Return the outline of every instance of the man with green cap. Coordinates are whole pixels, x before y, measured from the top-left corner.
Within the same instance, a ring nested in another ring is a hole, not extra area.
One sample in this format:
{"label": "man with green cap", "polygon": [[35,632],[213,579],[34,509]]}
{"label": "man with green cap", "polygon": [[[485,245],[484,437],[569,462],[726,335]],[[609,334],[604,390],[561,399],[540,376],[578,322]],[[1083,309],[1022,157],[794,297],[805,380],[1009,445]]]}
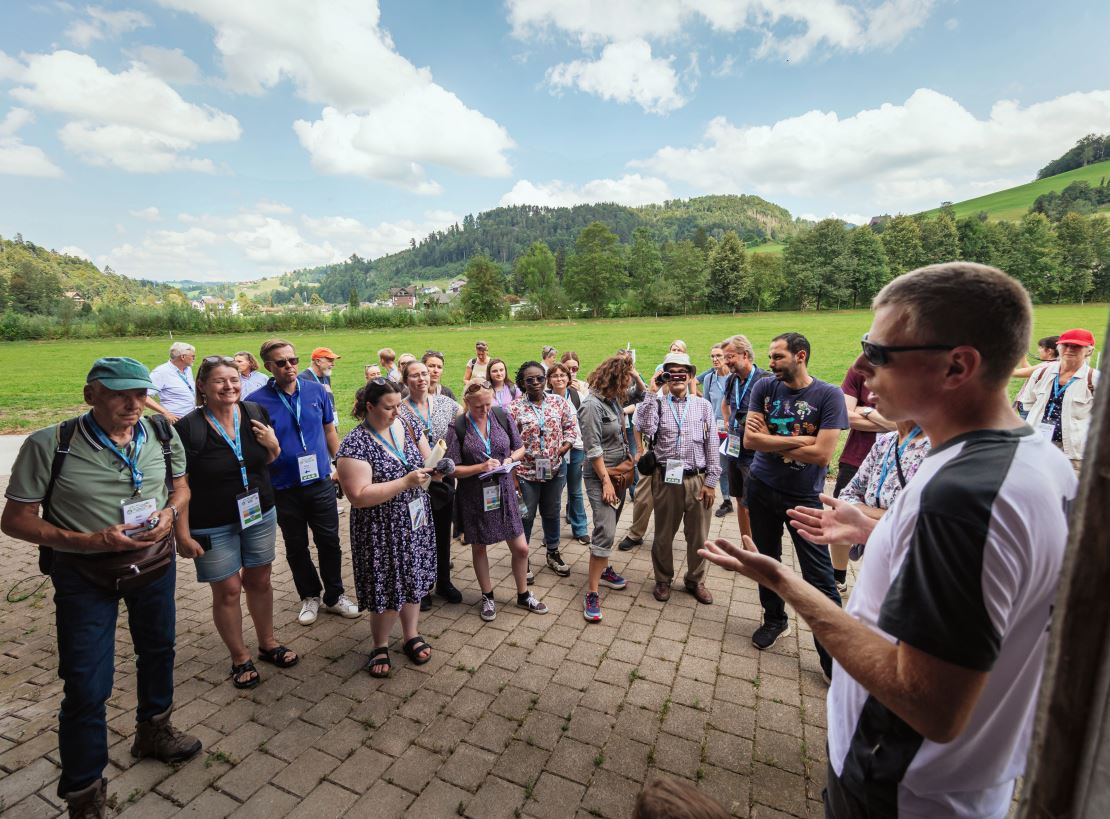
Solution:
{"label": "man with green cap", "polygon": [[150,548],[167,537],[190,495],[185,475],[185,452],[171,426],[141,417],[148,391],[153,385],[143,364],[131,358],[100,358],[88,374],[83,396],[91,411],[75,419],[37,431],[26,439],[13,466],[0,528],[11,537],[48,547],[39,563],[54,584],[59,665],[65,691],[59,715],[59,752],[62,770],[57,793],[68,802],[70,817],[104,817],[107,793],[103,772],[108,762],[106,703],[112,692],[118,603],[124,600],[137,659],[137,729],[131,754],[176,763],[198,753],[201,741],[177,731],[169,722],[172,707],[175,628],[175,573],[172,553],[165,573],[150,582],[139,581],[125,591],[108,591],[101,578],[110,554]]}

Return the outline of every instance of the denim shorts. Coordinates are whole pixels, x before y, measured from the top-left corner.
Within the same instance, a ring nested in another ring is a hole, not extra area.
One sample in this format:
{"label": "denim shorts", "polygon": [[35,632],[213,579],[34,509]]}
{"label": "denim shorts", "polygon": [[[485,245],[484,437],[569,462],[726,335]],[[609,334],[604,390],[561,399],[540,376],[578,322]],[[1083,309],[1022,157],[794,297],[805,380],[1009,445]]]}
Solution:
{"label": "denim shorts", "polygon": [[243,530],[238,523],[216,527],[190,530],[193,536],[206,535],[211,538],[212,547],[195,560],[198,583],[210,583],[222,581],[237,573],[243,568],[253,568],[270,564],[275,558],[276,522],[276,507],[271,507],[263,516],[261,521]]}

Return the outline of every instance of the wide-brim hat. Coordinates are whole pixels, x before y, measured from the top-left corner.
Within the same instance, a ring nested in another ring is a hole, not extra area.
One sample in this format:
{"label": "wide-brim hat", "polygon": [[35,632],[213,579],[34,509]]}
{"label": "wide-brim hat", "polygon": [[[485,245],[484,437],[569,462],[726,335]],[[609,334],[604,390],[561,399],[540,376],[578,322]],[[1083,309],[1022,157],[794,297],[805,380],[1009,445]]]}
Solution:
{"label": "wide-brim hat", "polygon": [[688,353],[668,353],[663,361],[662,368],[665,369],[669,366],[674,365],[680,365],[686,368],[691,375],[696,374],[696,368],[692,363]]}
{"label": "wide-brim hat", "polygon": [[1065,343],[1072,344],[1076,344],[1088,347],[1095,347],[1095,340],[1093,334],[1088,330],[1080,328],[1074,328],[1066,331],[1059,336],[1057,344],[1061,344]]}
{"label": "wide-brim hat", "polygon": [[95,361],[87,376],[86,383],[98,381],[107,389],[118,391],[137,389],[152,389],[156,387],[151,380],[147,368],[140,362],[130,357],[103,357]]}

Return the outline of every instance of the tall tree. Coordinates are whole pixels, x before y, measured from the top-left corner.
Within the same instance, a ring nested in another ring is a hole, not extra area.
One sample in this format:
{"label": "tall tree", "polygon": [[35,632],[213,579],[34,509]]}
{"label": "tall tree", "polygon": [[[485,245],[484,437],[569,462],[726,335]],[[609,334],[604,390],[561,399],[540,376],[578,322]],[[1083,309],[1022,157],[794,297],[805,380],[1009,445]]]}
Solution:
{"label": "tall tree", "polygon": [[954,261],[960,258],[959,232],[953,218],[946,212],[941,212],[936,217],[924,220],[920,227],[922,250],[922,263],[930,264]]}
{"label": "tall tree", "polygon": [[514,278],[519,277],[524,283],[524,292],[531,304],[535,306],[541,318],[549,318],[561,313],[565,302],[563,291],[556,274],[556,259],[545,242],[537,241],[530,246],[526,253],[518,258],[514,270]]}
{"label": "tall tree", "polygon": [[633,232],[631,245],[628,255],[628,272],[630,283],[629,303],[635,312],[644,315],[651,315],[665,310],[672,294],[671,282],[663,273],[663,265],[661,253],[647,228],[641,226]]}
{"label": "tall tree", "polygon": [[752,253],[749,262],[752,274],[752,283],[751,294],[757,311],[774,307],[781,300],[786,288],[786,276],[784,270],[784,259],[782,255],[769,253]]}
{"label": "tall tree", "polygon": [[959,259],[984,264],[991,264],[991,247],[987,229],[984,222],[976,218],[970,217],[965,217],[957,221],[957,230],[959,238]]}
{"label": "tall tree", "polygon": [[921,232],[918,223],[910,217],[899,214],[888,222],[881,236],[892,276],[896,276],[921,266],[924,255],[921,240]]}
{"label": "tall tree", "polygon": [[349,291],[348,298],[348,307],[353,310],[359,308],[360,303],[358,291],[356,287],[352,286]]}
{"label": "tall tree", "polygon": [[1058,241],[1061,252],[1060,275],[1060,295],[1062,300],[1069,302],[1083,302],[1094,288],[1097,257],[1091,236],[1090,219],[1083,217],[1076,213],[1068,213],[1060,221],[1056,227]]}
{"label": "tall tree", "polygon": [[707,271],[705,254],[690,239],[666,244],[663,252],[664,266],[670,281],[676,310],[681,310],[684,314],[702,309],[704,303]]}
{"label": "tall tree", "polygon": [[464,315],[469,321],[493,321],[503,317],[506,309],[503,297],[505,290],[503,273],[499,267],[486,256],[474,256],[468,264],[465,272],[467,283],[460,292],[460,300]]}
{"label": "tall tree", "polygon": [[587,306],[595,317],[602,315],[611,300],[621,291],[626,279],[620,251],[619,238],[602,222],[593,222],[582,230],[577,237],[574,254],[568,259],[567,273],[564,281],[569,297]]}
{"label": "tall tree", "polygon": [[865,225],[851,230],[849,242],[846,285],[850,293],[853,308],[870,299],[889,278],[889,270],[885,250],[880,238],[869,226]]}
{"label": "tall tree", "polygon": [[1009,256],[1009,267],[1007,271],[1021,282],[1037,302],[1054,302],[1059,300],[1061,282],[1059,276],[1061,261],[1059,244],[1052,224],[1043,213],[1026,213],[1017,229]]}
{"label": "tall tree", "polygon": [[747,290],[747,256],[744,244],[734,231],[727,231],[719,242],[714,243],[707,259],[708,278],[707,289],[707,298],[710,309],[720,309],[737,310],[749,294]]}
{"label": "tall tree", "polygon": [[784,263],[786,274],[794,285],[799,309],[819,309],[823,306],[836,306],[851,297],[847,283],[848,263],[848,235],[843,222],[837,219],[826,219],[819,222],[812,230],[791,239],[784,252]]}

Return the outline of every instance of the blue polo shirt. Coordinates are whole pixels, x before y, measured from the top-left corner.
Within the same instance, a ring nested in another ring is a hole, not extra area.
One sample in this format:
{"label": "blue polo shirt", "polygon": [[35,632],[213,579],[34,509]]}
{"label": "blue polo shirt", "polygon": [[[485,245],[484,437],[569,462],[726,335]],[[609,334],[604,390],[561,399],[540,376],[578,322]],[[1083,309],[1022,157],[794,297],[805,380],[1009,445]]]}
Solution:
{"label": "blue polo shirt", "polygon": [[322,385],[309,381],[297,380],[297,389],[292,396],[282,394],[294,406],[300,402],[300,432],[293,413],[279,395],[274,379],[270,378],[266,385],[251,394],[250,400],[265,407],[270,415],[275,433],[281,447],[281,454],[269,466],[273,489],[280,490],[300,486],[298,458],[310,452],[316,455],[317,469],[321,480],[329,479],[331,472],[331,458],[324,433],[324,425],[334,423],[334,415],[329,396]]}

